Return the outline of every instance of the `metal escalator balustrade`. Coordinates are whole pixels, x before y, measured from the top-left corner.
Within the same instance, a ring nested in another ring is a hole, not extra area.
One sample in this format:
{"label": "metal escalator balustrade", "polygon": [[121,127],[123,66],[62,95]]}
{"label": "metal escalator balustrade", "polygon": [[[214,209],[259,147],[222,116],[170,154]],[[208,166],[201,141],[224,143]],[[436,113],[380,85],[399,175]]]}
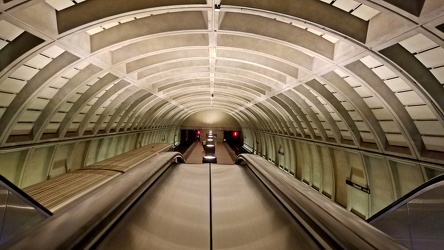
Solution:
{"label": "metal escalator balustrade", "polygon": [[169,168],[143,196],[121,217],[93,247],[98,250],[121,249],[191,249],[195,250],[202,249],[209,249],[211,244],[210,238],[210,185],[209,178],[210,170],[208,164],[175,164]]}
{"label": "metal escalator balustrade", "polygon": [[236,249],[241,250],[252,249],[259,250],[278,249],[283,250],[302,249],[306,250],[317,249],[322,249],[322,247],[298,221],[293,218],[290,214],[258,179],[248,167],[239,165],[215,165],[211,164],[212,201],[213,235],[213,249]]}
{"label": "metal escalator balustrade", "polygon": [[236,162],[238,164],[246,164],[256,175],[281,202],[305,227],[318,241],[325,249],[404,249],[406,248],[379,230],[335,204],[323,197],[306,185],[280,170],[275,166],[259,156],[248,154],[240,154]]}
{"label": "metal escalator balustrade", "polygon": [[1,245],[32,227],[50,217],[53,214],[47,209],[13,184],[0,174],[0,219],[1,223],[0,228],[0,245]]}
{"label": "metal escalator balustrade", "polygon": [[444,175],[440,175],[432,179],[420,186],[410,192],[385,208],[367,220],[370,224],[397,240],[410,249],[441,249],[444,245]]}

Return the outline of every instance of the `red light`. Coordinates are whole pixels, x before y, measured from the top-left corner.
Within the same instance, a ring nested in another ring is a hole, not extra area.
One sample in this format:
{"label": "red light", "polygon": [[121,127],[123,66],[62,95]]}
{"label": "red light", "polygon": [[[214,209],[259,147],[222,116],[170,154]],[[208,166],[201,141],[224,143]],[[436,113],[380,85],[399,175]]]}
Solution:
{"label": "red light", "polygon": [[199,130],[198,129],[197,134],[200,135],[201,131]]}
{"label": "red light", "polygon": [[234,133],[233,131],[233,136],[236,137],[238,136],[238,132],[236,130]]}

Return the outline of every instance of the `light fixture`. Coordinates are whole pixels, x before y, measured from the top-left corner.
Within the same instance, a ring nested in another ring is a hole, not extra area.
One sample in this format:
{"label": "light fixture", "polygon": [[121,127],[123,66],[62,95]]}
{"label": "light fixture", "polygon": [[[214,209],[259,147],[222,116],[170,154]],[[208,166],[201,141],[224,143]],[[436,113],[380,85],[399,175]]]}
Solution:
{"label": "light fixture", "polygon": [[217,12],[221,11],[221,4],[215,4],[215,11],[219,11]]}

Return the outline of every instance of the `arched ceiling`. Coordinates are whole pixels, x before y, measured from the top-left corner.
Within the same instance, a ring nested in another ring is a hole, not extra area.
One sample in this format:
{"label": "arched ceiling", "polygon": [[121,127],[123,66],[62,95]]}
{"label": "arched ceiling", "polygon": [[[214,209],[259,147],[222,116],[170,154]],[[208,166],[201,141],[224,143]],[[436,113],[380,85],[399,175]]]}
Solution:
{"label": "arched ceiling", "polygon": [[130,1],[110,0],[2,0],[0,6],[0,148],[94,136],[179,126],[187,117],[200,111],[217,110],[235,117],[244,129],[369,151],[427,162],[444,163],[444,4],[444,0],[283,0],[279,1],[259,0],[159,0],[155,1],[135,0]]}

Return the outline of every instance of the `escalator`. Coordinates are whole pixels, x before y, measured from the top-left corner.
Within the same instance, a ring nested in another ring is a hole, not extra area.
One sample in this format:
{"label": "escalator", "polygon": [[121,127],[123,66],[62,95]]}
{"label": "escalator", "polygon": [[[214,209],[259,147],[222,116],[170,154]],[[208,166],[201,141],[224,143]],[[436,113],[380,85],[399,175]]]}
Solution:
{"label": "escalator", "polygon": [[440,249],[444,244],[444,188],[444,175],[440,175],[432,179],[418,187],[366,220],[372,225],[390,236],[410,249]]}
{"label": "escalator", "polygon": [[318,249],[322,248],[310,235],[279,203],[247,167],[234,165],[192,164],[179,164],[171,167],[168,171],[140,200],[101,240],[95,247],[99,249],[274,249]]}
{"label": "escalator", "polygon": [[208,249],[210,245],[210,192],[208,176],[209,172],[208,164],[178,164],[170,167],[164,175],[150,188],[121,220],[110,230],[106,234],[95,247],[101,249]]}
{"label": "escalator", "polygon": [[135,168],[87,195],[81,201],[69,205],[50,218],[4,246],[3,249],[384,249],[405,249],[389,237],[343,209],[327,200],[310,188],[277,168],[261,157],[252,155],[241,155],[235,165],[207,164],[184,164],[179,153],[168,152],[149,159]]}
{"label": "escalator", "polygon": [[212,199],[212,223],[213,227],[212,232],[213,249],[320,249],[321,245],[304,228],[279,202],[259,180],[247,166],[237,165],[215,165],[211,167]]}

